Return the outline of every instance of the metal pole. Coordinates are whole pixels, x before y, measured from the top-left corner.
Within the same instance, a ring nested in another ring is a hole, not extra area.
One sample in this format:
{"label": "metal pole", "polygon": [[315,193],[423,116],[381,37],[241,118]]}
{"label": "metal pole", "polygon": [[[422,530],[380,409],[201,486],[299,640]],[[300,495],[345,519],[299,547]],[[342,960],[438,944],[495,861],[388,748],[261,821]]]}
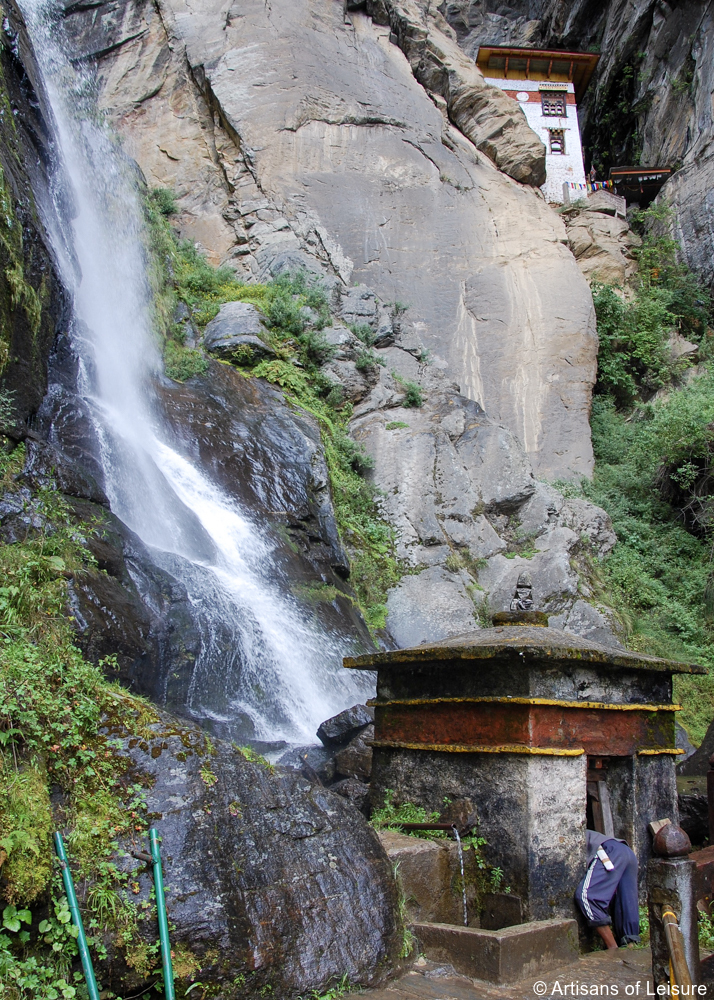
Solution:
{"label": "metal pole", "polygon": [[174,984],[168,927],[168,921],[163,883],[162,866],[159,849],[158,834],[156,828],[151,828],[149,832],[150,848],[152,861],[161,948],[165,1000],[175,1000]]}
{"label": "metal pole", "polygon": [[81,962],[89,994],[90,1000],[99,1000],[99,992],[85,935],[82,920],[74,887],[71,871],[69,867],[61,834],[58,830],[54,835],[54,842],[62,873],[63,882],[73,922],[78,931],[77,940]]}

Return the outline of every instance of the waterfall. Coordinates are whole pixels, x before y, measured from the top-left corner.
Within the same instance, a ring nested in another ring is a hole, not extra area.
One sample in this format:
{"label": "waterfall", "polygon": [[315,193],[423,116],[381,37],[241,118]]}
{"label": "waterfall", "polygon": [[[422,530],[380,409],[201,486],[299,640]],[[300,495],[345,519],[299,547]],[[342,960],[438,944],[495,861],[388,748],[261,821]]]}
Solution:
{"label": "waterfall", "polygon": [[53,217],[45,220],[64,281],[73,301],[72,344],[80,362],[79,392],[87,404],[98,441],[110,508],[148,547],[156,564],[170,573],[186,587],[202,642],[193,670],[186,710],[197,719],[220,722],[227,728],[238,714],[249,716],[258,740],[312,741],[319,722],[366,696],[370,681],[340,668],[347,644],[344,637],[325,634],[303,614],[296,600],[279,589],[273,570],[272,547],[268,537],[237,503],[180,453],[167,430],[151,384],[162,364],[151,328],[151,301],[143,240],[143,216],[135,168],[97,112],[92,72],[70,62],[62,34],[63,6],[52,0],[20,0],[54,120]]}

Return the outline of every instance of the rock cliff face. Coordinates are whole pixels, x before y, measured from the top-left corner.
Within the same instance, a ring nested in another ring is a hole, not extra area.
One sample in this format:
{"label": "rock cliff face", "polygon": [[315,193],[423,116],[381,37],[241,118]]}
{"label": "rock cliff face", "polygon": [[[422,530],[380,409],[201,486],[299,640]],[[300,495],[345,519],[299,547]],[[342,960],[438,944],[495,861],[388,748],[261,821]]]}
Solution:
{"label": "rock cliff face", "polygon": [[56,335],[68,322],[66,301],[46,239],[38,205],[50,198],[47,164],[52,151],[38,100],[27,75],[24,62],[31,60],[25,35],[15,35],[14,23],[6,20],[0,52],[0,430],[11,434],[16,441],[27,436],[26,420],[36,412],[46,391],[48,356]]}
{"label": "rock cliff face", "polygon": [[386,302],[398,300],[409,304],[408,324],[434,356],[444,360],[464,393],[516,436],[542,476],[586,475],[593,465],[588,426],[590,390],[594,379],[596,343],[591,297],[567,247],[564,226],[536,194],[496,169],[489,156],[513,175],[538,181],[540,152],[512,103],[493,92],[460,53],[446,24],[424,15],[425,4],[381,4],[379,25],[359,9],[345,13],[341,2],[250,1],[233,6],[221,0],[188,7],[178,0],[154,6],[141,2],[68,7],[67,22],[79,55],[98,59],[102,103],[110,111],[151,185],[172,186],[179,195],[181,229],[218,260],[231,262],[246,276],[259,276],[286,267],[318,268],[347,284],[363,280]]}
{"label": "rock cliff face", "polygon": [[483,42],[599,51],[600,60],[579,112],[587,163],[593,158],[601,170],[617,164],[670,165],[678,169],[663,189],[663,196],[670,200],[676,212],[676,232],[688,264],[710,283],[714,281],[714,115],[711,96],[714,89],[714,4],[705,0],[684,0],[678,3],[658,0],[622,0],[565,2],[561,0],[515,0],[505,8],[488,0],[446,0],[439,6],[467,55],[473,55]]}
{"label": "rock cliff face", "polygon": [[[325,370],[355,405],[352,432],[375,460],[374,479],[385,495],[384,512],[398,530],[399,554],[414,571],[390,594],[388,628],[400,645],[471,628],[510,601],[520,571],[535,571],[537,600],[547,611],[567,617],[588,592],[577,568],[592,539],[601,555],[615,543],[602,512],[590,507],[571,523],[556,492],[545,501],[535,477],[565,478],[589,473],[593,467],[588,420],[597,344],[590,293],[568,245],[567,228],[530,185],[542,180],[542,148],[513,101],[487,84],[457,44],[455,32],[430,4],[418,2],[317,3],[209,1],[189,8],[180,0],[156,3],[133,0],[126,4],[70,5],[65,23],[77,57],[96,60],[101,98],[151,186],[172,187],[178,195],[180,232],[198,243],[215,262],[228,262],[248,281],[302,266],[323,276],[344,324],[370,324],[382,367],[360,372],[344,326],[327,332],[342,352]],[[164,394],[182,445],[230,481],[235,467],[213,455],[218,436],[233,434],[227,425],[208,439],[202,428],[215,393],[193,384]],[[192,637],[177,623],[167,639],[177,662],[191,663]],[[423,407],[404,411],[404,385],[414,380],[422,388]],[[320,536],[330,574],[340,571],[330,530]],[[242,455],[260,480],[260,447],[254,444]],[[138,676],[135,657],[128,656],[125,676]],[[185,622],[180,594],[170,614]],[[609,628],[597,611],[586,627]],[[228,408],[229,390],[217,393]]]}

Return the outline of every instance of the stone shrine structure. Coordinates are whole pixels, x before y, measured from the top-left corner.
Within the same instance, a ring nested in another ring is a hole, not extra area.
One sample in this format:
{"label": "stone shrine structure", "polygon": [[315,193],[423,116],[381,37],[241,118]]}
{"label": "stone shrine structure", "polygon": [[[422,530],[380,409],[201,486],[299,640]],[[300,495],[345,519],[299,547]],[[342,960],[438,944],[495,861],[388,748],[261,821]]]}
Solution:
{"label": "stone shrine structure", "polygon": [[410,801],[431,810],[442,811],[445,798],[472,800],[477,809],[478,833],[488,841],[483,851],[488,862],[503,869],[504,881],[522,899],[525,919],[534,920],[573,915],[572,894],[585,868],[585,825],[627,840],[638,856],[643,877],[650,851],[647,823],[666,816],[678,823],[675,771],[675,705],[672,700],[672,678],[675,673],[706,673],[704,668],[607,647],[547,626],[547,617],[538,611],[507,611],[495,616],[494,627],[429,645],[344,659],[346,668],[378,671],[371,793],[373,807],[383,804],[387,790],[393,790],[395,803]]}
{"label": "stone shrine structure", "polygon": [[586,196],[586,183],[577,108],[599,59],[598,54],[481,45],[476,61],[487,82],[502,90],[519,103],[530,126],[542,140],[546,148],[546,182],[541,188],[548,202],[562,203],[564,184],[570,185],[571,200]]}

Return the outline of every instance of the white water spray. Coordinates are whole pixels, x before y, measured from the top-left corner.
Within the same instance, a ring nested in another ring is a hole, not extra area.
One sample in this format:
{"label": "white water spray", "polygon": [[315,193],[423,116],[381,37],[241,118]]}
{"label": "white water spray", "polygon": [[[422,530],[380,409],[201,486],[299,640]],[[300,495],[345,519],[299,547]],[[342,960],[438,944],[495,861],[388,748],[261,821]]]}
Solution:
{"label": "white water spray", "polygon": [[[62,41],[63,8],[53,0],[20,0],[55,121],[58,154],[54,180],[56,219],[46,221],[74,307],[73,343],[81,362],[81,392],[89,405],[101,448],[106,490],[113,512],[150,547],[154,561],[186,586],[201,635],[200,650],[193,669],[187,708],[194,716],[229,723],[239,715],[250,717],[258,739],[312,740],[320,721],[367,695],[370,680],[341,670],[345,639],[327,636],[306,621],[297,603],[279,590],[272,577],[271,545],[232,499],[178,452],[163,429],[162,417],[151,390],[151,380],[161,364],[151,330],[151,301],[142,242],[142,212],[132,168],[96,112],[91,74],[71,64]],[[74,202],[71,220],[66,206],[68,185]]]}

